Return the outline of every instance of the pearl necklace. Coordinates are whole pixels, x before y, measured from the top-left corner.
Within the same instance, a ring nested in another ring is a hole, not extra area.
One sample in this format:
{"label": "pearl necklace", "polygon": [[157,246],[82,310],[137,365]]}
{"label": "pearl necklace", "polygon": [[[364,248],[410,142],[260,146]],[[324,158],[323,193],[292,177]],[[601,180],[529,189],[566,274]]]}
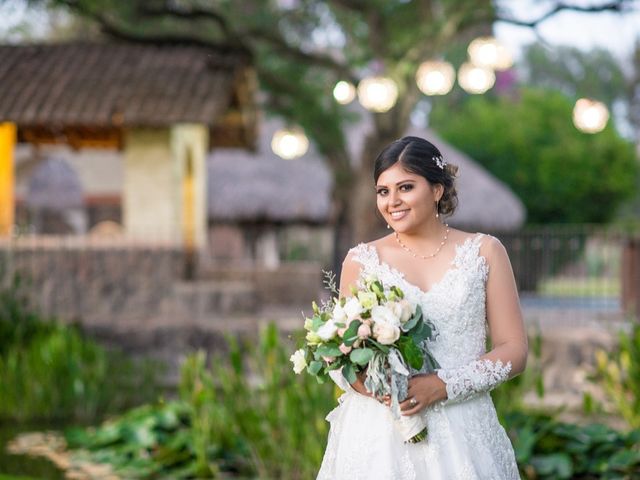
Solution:
{"label": "pearl necklace", "polygon": [[446,231],[443,240],[440,245],[434,253],[426,256],[418,254],[414,252],[401,241],[397,232],[394,232],[396,240],[403,249],[409,253],[415,258],[419,257],[426,260],[434,257],[438,254],[447,241],[449,232],[449,226],[445,222]]}

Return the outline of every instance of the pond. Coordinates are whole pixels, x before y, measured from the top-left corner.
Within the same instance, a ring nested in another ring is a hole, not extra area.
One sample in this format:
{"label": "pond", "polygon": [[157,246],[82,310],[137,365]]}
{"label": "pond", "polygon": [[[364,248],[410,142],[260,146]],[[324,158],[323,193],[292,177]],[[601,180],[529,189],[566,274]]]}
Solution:
{"label": "pond", "polygon": [[7,450],[7,444],[17,436],[22,433],[31,432],[41,432],[51,430],[62,431],[67,425],[60,423],[43,422],[35,423],[18,423],[0,422],[0,479],[4,476],[1,474],[31,477],[35,479],[60,480],[64,480],[64,473],[57,469],[54,464],[43,457],[10,454]]}

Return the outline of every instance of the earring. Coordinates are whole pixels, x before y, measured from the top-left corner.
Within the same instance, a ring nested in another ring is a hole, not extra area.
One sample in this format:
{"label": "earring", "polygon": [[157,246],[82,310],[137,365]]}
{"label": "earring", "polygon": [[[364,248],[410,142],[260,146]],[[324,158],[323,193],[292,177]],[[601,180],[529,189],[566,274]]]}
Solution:
{"label": "earring", "polygon": [[389,224],[387,224],[387,229],[390,229],[391,228]]}
{"label": "earring", "polygon": [[439,200],[437,200],[436,205],[436,218],[439,218]]}

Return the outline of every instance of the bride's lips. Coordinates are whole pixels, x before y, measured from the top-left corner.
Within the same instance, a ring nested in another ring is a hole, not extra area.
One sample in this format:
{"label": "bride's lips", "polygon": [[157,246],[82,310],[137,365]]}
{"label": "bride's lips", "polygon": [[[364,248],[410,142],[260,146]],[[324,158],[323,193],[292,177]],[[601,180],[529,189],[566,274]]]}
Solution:
{"label": "bride's lips", "polygon": [[401,210],[390,212],[390,215],[393,220],[399,220],[403,218],[408,214],[409,210],[410,209],[404,209],[406,210]]}

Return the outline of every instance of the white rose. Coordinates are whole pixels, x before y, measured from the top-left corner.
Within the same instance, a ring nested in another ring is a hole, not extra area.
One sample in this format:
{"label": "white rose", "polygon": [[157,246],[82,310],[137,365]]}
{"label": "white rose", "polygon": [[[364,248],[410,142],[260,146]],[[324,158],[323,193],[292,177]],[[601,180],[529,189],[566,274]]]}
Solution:
{"label": "white rose", "polygon": [[337,332],[338,328],[333,320],[329,320],[324,324],[318,328],[317,333],[320,338],[325,342],[334,338]]}
{"label": "white rose", "polygon": [[304,349],[299,349],[291,355],[290,360],[293,364],[293,369],[296,374],[300,374],[307,366]]}
{"label": "white rose", "polygon": [[401,321],[402,311],[402,307],[399,302],[393,301],[388,301],[384,306],[393,312],[394,316],[400,321]]}
{"label": "white rose", "polygon": [[376,340],[380,343],[384,345],[388,345],[392,344],[399,339],[400,335],[400,329],[398,326],[387,323],[381,322],[379,323],[375,323],[373,329],[373,335]]}
{"label": "white rose", "polygon": [[364,310],[370,309],[375,305],[377,305],[377,297],[375,293],[371,292],[358,292],[358,298]]}
{"label": "white rose", "polygon": [[357,297],[351,297],[345,304],[343,308],[346,315],[349,321],[350,321],[358,317],[363,311],[362,305],[360,303]]}
{"label": "white rose", "polygon": [[406,323],[415,313],[416,309],[416,305],[412,303],[405,299],[403,299],[398,302],[401,307],[401,311],[400,320],[401,323]]}
{"label": "white rose", "polygon": [[332,316],[334,321],[337,322],[342,323],[346,321],[347,320],[347,316],[342,306],[338,303],[337,303],[334,308],[332,312]]}
{"label": "white rose", "polygon": [[380,323],[384,323],[395,326],[399,326],[399,317],[390,309],[385,306],[374,306],[371,310],[371,318],[375,324]]}

